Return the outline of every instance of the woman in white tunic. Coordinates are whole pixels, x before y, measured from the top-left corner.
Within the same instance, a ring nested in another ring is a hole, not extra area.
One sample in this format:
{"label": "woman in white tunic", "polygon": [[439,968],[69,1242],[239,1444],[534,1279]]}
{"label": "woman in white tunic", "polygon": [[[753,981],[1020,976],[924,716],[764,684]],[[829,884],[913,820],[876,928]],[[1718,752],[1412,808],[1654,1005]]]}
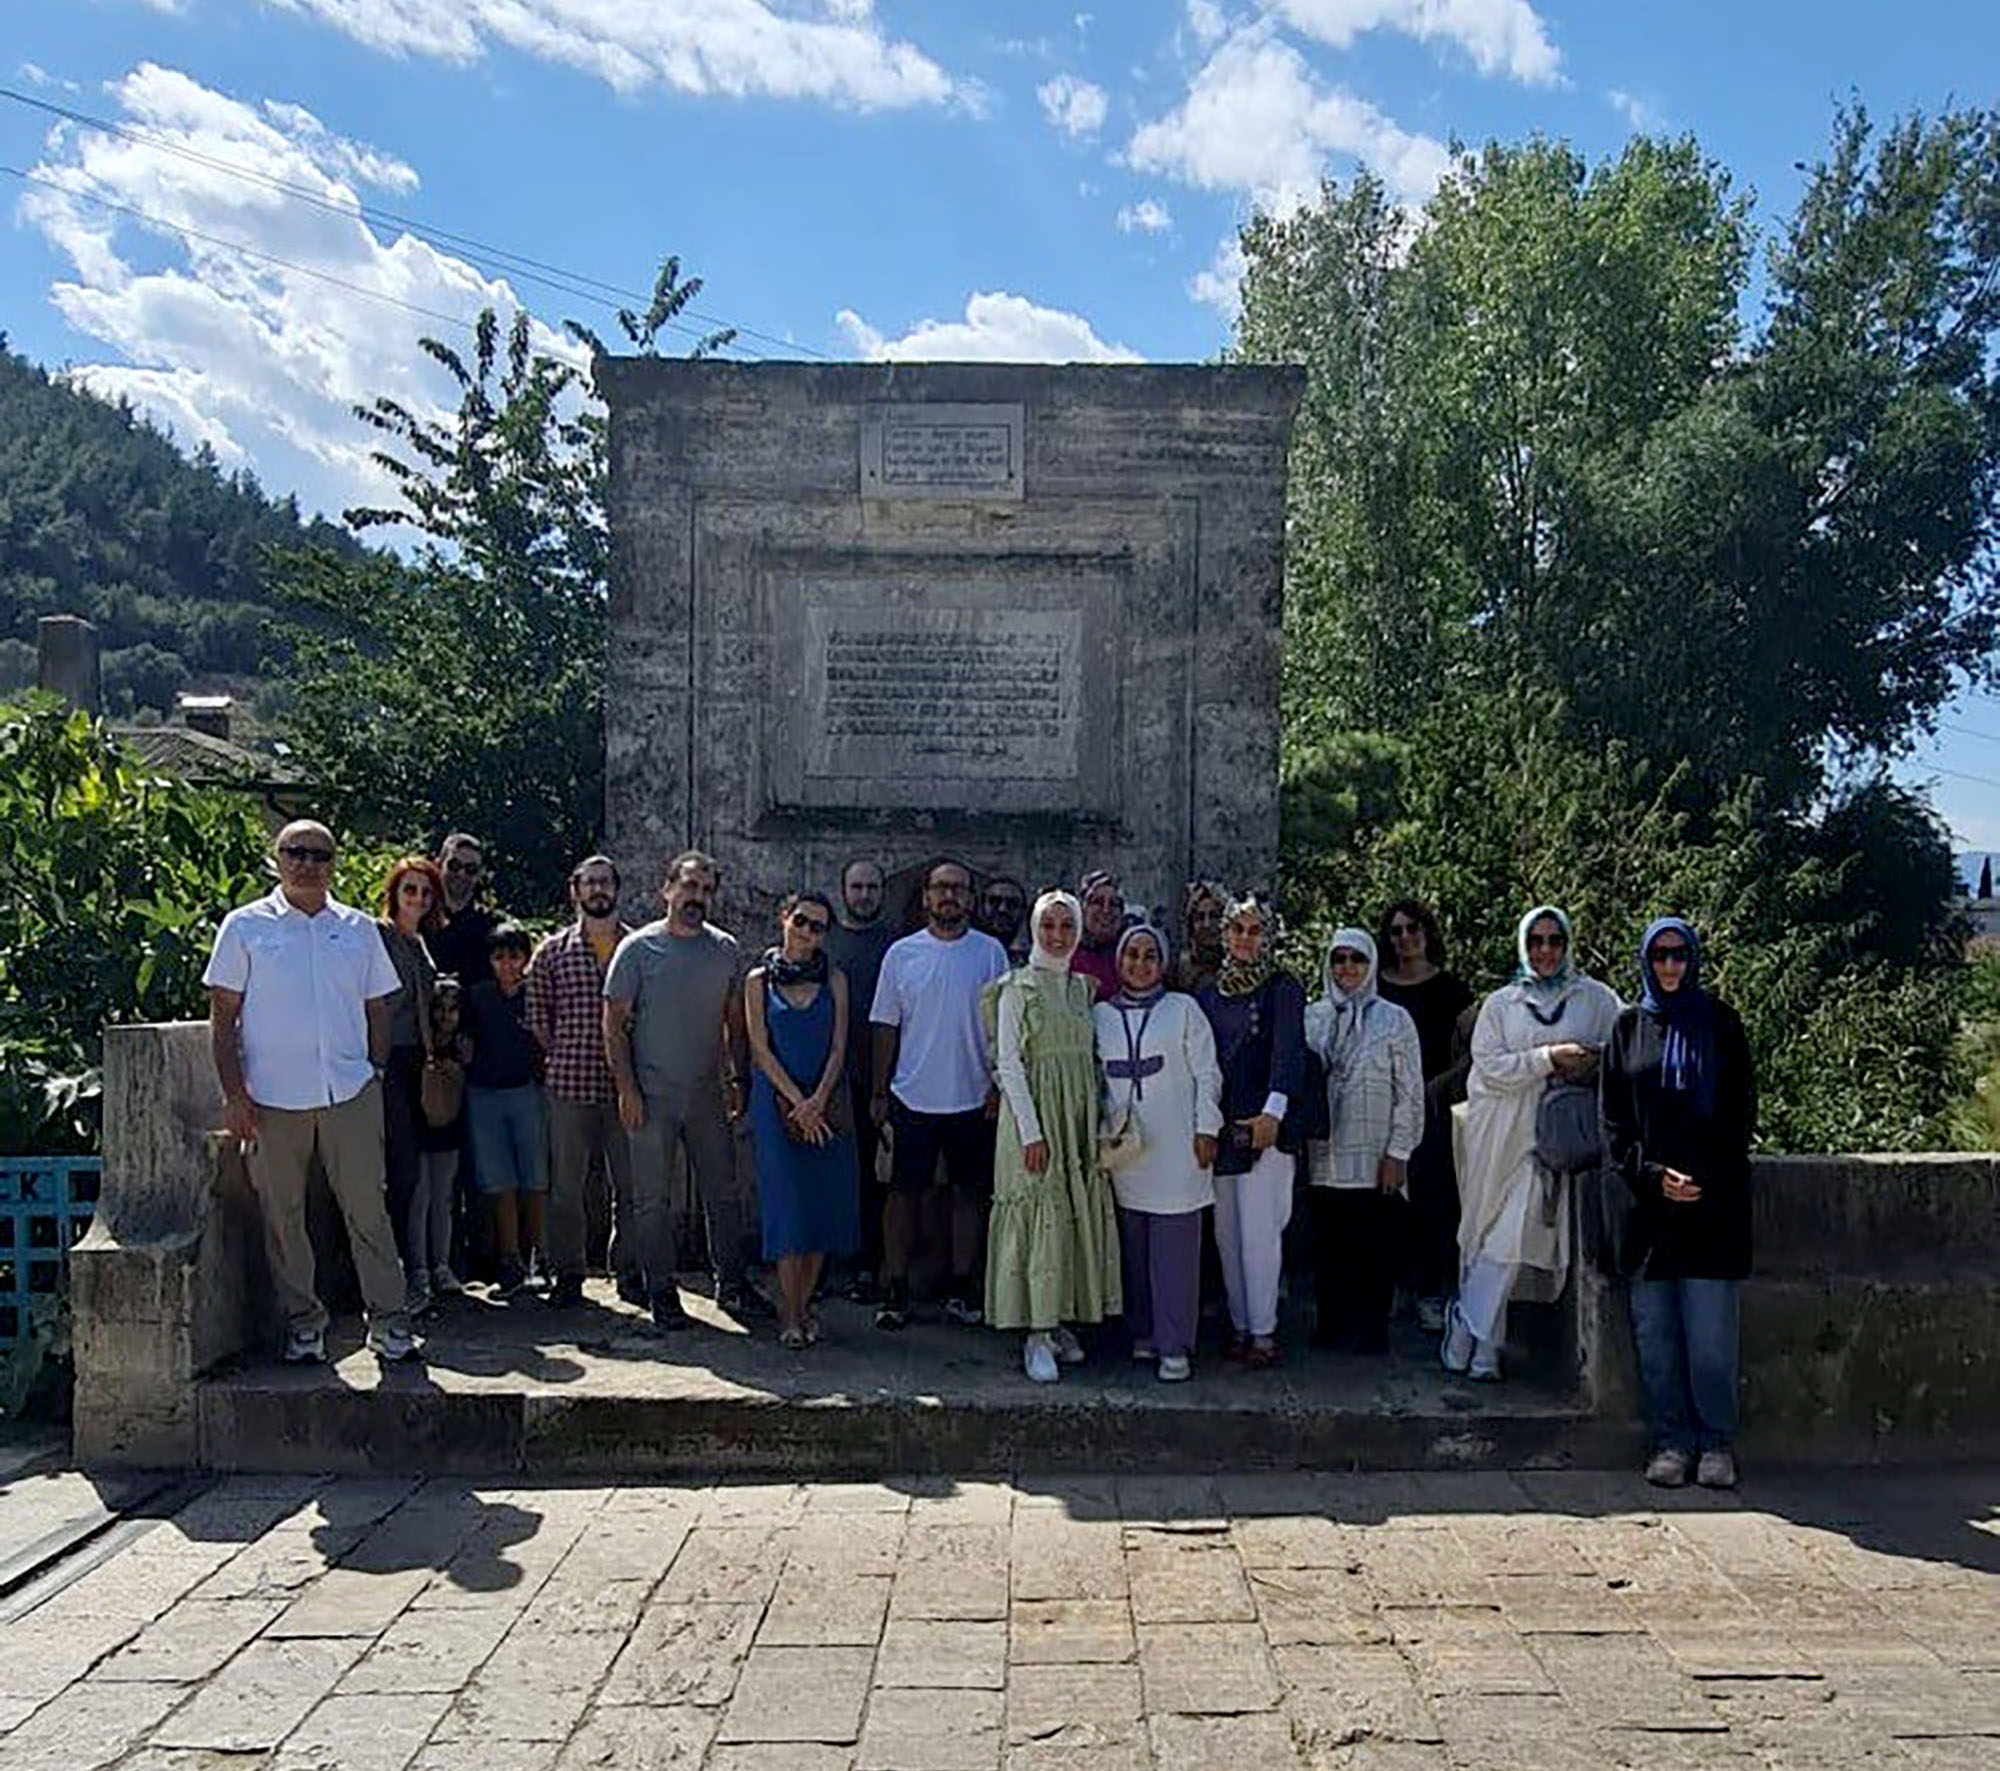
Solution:
{"label": "woman in white tunic", "polygon": [[1123,1257],[1123,1305],[1136,1359],[1155,1360],[1160,1381],[1183,1381],[1189,1376],[1199,1309],[1202,1212],[1215,1201],[1212,1173],[1222,1116],[1221,1077],[1210,1023],[1192,997],[1164,990],[1166,943],[1157,929],[1143,924],[1125,931],[1115,951],[1119,991],[1093,1010],[1105,1089],[1103,1123],[1109,1132],[1136,1131],[1140,1153],[1112,1173]]}
{"label": "woman in white tunic", "polygon": [[1619,1013],[1620,1001],[1608,987],[1576,970],[1572,960],[1570,923],[1562,910],[1545,904],[1523,916],[1517,932],[1518,971],[1514,980],[1485,999],[1474,1028],[1467,1102],[1455,1112],[1455,1144],[1460,1180],[1460,1286],[1449,1315],[1440,1355],[1446,1370],[1497,1381],[1508,1303],[1512,1297],[1546,1301],[1558,1297],[1566,1281],[1570,1252],[1569,1215],[1535,1158],[1538,1107],[1552,1076],[1589,1081]]}

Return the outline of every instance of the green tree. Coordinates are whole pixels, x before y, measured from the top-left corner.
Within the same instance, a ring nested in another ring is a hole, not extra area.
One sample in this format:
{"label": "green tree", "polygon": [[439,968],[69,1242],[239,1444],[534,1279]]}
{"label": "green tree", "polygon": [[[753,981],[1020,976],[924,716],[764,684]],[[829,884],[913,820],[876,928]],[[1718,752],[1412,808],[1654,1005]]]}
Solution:
{"label": "green tree", "polygon": [[200,979],[221,916],[268,887],[266,832],[249,802],[143,774],[106,740],[102,727],[47,695],[0,706],[0,1149],[10,1153],[95,1148],[103,1027],[108,1023],[186,1018],[206,1013]]}

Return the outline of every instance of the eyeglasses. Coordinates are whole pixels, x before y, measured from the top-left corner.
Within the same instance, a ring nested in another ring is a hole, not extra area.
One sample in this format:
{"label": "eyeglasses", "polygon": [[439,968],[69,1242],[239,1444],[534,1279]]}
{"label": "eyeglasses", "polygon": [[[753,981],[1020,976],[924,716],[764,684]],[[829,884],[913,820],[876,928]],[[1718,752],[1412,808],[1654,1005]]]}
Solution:
{"label": "eyeglasses", "polygon": [[1365,967],[1368,963],[1366,956],[1358,952],[1345,949],[1337,949],[1330,954],[1330,963],[1336,967]]}
{"label": "eyeglasses", "polygon": [[1561,949],[1567,946],[1568,938],[1561,934],[1531,934],[1527,936],[1526,944],[1529,949]]}
{"label": "eyeglasses", "polygon": [[1672,946],[1656,945],[1650,950],[1649,957],[1654,964],[1672,964],[1687,965],[1690,960],[1690,950],[1686,945],[1677,944]]}
{"label": "eyeglasses", "polygon": [[281,846],[279,853],[283,858],[304,864],[330,865],[335,858],[333,849],[324,847],[291,844]]}
{"label": "eyeglasses", "polygon": [[822,935],[827,932],[829,925],[827,920],[799,912],[794,912],[790,919],[792,927]]}

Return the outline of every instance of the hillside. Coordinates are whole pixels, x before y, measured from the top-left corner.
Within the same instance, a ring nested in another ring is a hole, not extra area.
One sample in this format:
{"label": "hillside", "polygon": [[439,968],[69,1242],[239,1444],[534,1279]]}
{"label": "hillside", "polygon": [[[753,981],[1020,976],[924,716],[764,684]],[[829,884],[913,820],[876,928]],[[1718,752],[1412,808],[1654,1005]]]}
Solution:
{"label": "hillside", "polygon": [[0,694],[33,681],[35,622],[43,614],[79,612],[99,624],[107,711],[123,715],[148,706],[168,711],[178,690],[194,686],[250,689],[271,661],[263,561],[269,548],[316,545],[358,553],[358,544],[336,524],[303,520],[293,498],[271,499],[249,472],[225,473],[205,446],[190,456],[127,406],[105,402],[63,382],[7,348],[0,333]]}

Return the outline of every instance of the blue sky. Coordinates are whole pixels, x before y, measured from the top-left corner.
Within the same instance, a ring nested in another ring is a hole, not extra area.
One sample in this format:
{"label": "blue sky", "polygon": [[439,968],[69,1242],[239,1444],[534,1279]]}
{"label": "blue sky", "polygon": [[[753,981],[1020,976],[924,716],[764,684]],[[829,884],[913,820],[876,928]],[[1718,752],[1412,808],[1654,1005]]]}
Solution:
{"label": "blue sky", "polygon": [[[1987,0],[1583,4],[1581,0],[1123,0],[1087,8],[1029,0],[123,0],[6,1],[0,84],[132,131],[111,136],[0,101],[0,163],[31,177],[1,176],[0,322],[17,348],[119,393],[314,508],[336,509],[375,490],[350,403],[383,391],[421,402],[441,393],[412,347],[497,298],[611,329],[606,309],[532,280],[496,247],[598,282],[640,291],[667,250],[707,281],[701,311],[744,327],[743,354],[1208,358],[1227,338],[1234,229],[1257,202],[1282,204],[1365,161],[1414,199],[1436,178],[1447,142],[1543,131],[1610,155],[1634,128],[1693,131],[1774,221],[1788,210],[1838,102],[1857,93],[1877,115],[1995,97],[2000,9]],[[2000,785],[2000,745],[2000,702],[1972,697],[1911,763],[1967,847],[2000,849]]]}

